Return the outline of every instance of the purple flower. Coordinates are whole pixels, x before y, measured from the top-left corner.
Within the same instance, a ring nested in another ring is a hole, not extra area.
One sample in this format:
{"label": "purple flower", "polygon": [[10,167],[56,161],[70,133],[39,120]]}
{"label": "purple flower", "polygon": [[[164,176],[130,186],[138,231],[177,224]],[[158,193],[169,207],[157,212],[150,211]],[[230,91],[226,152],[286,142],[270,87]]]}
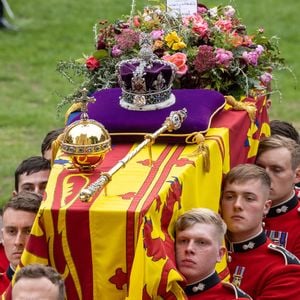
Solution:
{"label": "purple flower", "polygon": [[201,15],[202,14],[203,14],[207,12],[207,8],[203,6],[199,6],[199,5],[198,3],[197,12],[197,13]]}
{"label": "purple flower", "polygon": [[151,36],[153,40],[157,40],[161,39],[164,33],[164,31],[162,30],[154,30],[151,32]]}
{"label": "purple flower", "polygon": [[256,49],[255,50],[260,56],[264,50],[264,47],[260,45],[257,45]]}
{"label": "purple flower", "polygon": [[113,57],[118,57],[122,55],[123,53],[123,51],[122,50],[118,48],[119,47],[115,45],[114,47],[113,45],[112,51],[111,53]]}
{"label": "purple flower", "polygon": [[249,52],[245,51],[244,51],[242,55],[243,58],[247,64],[251,64],[252,65],[257,66],[259,55],[256,51]]}
{"label": "purple flower", "polygon": [[217,63],[226,67],[228,67],[229,66],[232,59],[233,59],[233,55],[231,51],[228,51],[222,48],[218,48],[216,51],[216,59]]}
{"label": "purple flower", "polygon": [[267,86],[270,81],[271,83],[272,78],[272,74],[268,72],[266,72],[262,74],[260,78],[261,81],[263,85]]}

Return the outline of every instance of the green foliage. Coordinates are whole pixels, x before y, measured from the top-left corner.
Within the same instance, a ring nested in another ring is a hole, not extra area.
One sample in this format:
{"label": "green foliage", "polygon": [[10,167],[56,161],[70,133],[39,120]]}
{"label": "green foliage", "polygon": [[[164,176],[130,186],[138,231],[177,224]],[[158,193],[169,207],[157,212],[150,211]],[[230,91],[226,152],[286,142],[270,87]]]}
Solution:
{"label": "green foliage", "polygon": [[[107,0],[73,1],[50,0],[44,1],[30,1],[25,4],[23,0],[8,0],[14,12],[16,17],[13,21],[19,28],[19,32],[12,32],[0,31],[0,89],[1,93],[0,128],[0,138],[1,142],[0,155],[0,203],[7,200],[11,195],[13,189],[14,171],[20,161],[32,155],[40,154],[40,145],[45,134],[51,129],[63,126],[64,122],[64,111],[57,117],[57,106],[65,95],[71,94],[79,82],[69,83],[56,69],[58,62],[65,61],[91,53],[94,49],[94,35],[93,28],[94,24],[104,19],[113,20],[120,16],[129,14],[131,9],[131,0],[117,0],[113,2]],[[253,0],[249,1],[241,0],[231,1],[202,1],[209,6],[224,4],[230,4],[237,8],[239,15],[250,31],[254,32],[256,28],[263,26],[268,37],[274,35],[279,37],[279,47],[286,62],[292,69],[296,77],[300,78],[299,46],[300,42],[298,11],[300,11],[300,2],[296,0]],[[282,97],[278,94],[272,95],[273,103],[271,111],[271,117],[291,121],[300,128],[299,113],[299,92],[296,88],[297,83],[291,73],[287,71],[276,74],[278,85],[282,92]],[[137,9],[141,9],[148,1],[137,1]]]}

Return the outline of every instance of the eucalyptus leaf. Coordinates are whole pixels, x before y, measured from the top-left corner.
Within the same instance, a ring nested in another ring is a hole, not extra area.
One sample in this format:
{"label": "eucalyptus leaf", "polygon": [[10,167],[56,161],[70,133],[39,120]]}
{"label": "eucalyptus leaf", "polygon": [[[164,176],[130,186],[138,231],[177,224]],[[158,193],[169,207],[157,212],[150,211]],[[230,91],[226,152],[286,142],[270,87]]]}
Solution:
{"label": "eucalyptus leaf", "polygon": [[97,59],[101,59],[105,57],[108,57],[108,51],[104,49],[102,49],[95,51],[93,54],[93,56]]}

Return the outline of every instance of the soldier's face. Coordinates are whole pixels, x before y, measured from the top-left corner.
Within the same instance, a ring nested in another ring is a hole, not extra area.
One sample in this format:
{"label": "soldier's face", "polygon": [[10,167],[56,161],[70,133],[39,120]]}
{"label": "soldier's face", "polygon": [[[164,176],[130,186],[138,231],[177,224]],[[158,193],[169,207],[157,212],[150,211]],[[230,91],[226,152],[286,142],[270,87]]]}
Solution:
{"label": "soldier's face", "polygon": [[13,267],[15,267],[19,264],[22,253],[29,238],[30,232],[35,219],[36,213],[19,210],[16,210],[12,208],[7,208],[3,214],[3,226],[2,230],[3,238],[3,243],[6,255]]}
{"label": "soldier's face", "polygon": [[280,203],[285,200],[288,200],[293,194],[294,189],[294,185],[298,180],[296,171],[292,169],[291,155],[290,151],[286,148],[282,147],[282,148],[273,149],[263,152],[256,160],[256,164],[260,166],[266,170],[271,179],[270,199],[274,202],[271,204],[275,205]]}
{"label": "soldier's face", "polygon": [[216,263],[220,261],[225,252],[225,248],[221,244],[220,237],[214,225],[210,224],[203,224],[197,223],[182,231],[176,232],[176,242],[175,246],[176,250],[176,261],[178,269],[185,277],[188,283],[192,283],[201,280],[212,273],[215,269]]}
{"label": "soldier's face", "polygon": [[222,216],[227,226],[229,238],[233,241],[242,241],[250,238],[259,233],[262,229],[262,224],[263,216],[266,215],[271,205],[271,200],[268,200],[269,194],[269,189],[265,186],[262,185],[260,181],[256,179],[252,179],[242,183],[239,182],[227,183],[224,187],[221,200],[221,206]]}
{"label": "soldier's face", "polygon": [[49,173],[50,175],[50,170],[41,170],[41,171],[30,174],[21,174],[19,177],[18,189],[18,193],[22,191],[28,191],[43,195],[44,192],[48,181]]}

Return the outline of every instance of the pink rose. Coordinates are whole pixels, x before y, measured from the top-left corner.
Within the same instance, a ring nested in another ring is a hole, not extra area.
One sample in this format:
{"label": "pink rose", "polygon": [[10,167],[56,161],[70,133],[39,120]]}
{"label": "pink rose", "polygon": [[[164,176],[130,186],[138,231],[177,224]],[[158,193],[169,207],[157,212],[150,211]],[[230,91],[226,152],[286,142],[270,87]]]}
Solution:
{"label": "pink rose", "polygon": [[232,24],[231,20],[225,20],[219,19],[215,24],[216,27],[225,32],[230,32],[232,28]]}
{"label": "pink rose", "polygon": [[218,48],[216,51],[216,57],[217,63],[226,67],[228,67],[230,63],[233,58],[233,55],[231,51],[228,51],[222,48]]}
{"label": "pink rose", "polygon": [[191,26],[193,31],[199,35],[199,36],[203,37],[207,34],[208,30],[208,23],[199,15],[192,15],[194,16],[184,17],[182,21],[184,26],[189,27]]}
{"label": "pink rose", "polygon": [[177,67],[177,72],[175,72],[179,75],[183,75],[187,72],[188,68],[186,64],[187,59],[186,54],[179,52],[176,53],[172,55],[166,55],[162,57],[163,60],[168,61],[176,65]]}
{"label": "pink rose", "polygon": [[90,70],[94,70],[100,67],[100,63],[94,56],[90,56],[86,61],[86,67]]}
{"label": "pink rose", "polygon": [[208,30],[208,26],[207,22],[201,22],[199,23],[195,23],[192,28],[192,30],[196,33],[201,37],[203,37],[207,34]]}

